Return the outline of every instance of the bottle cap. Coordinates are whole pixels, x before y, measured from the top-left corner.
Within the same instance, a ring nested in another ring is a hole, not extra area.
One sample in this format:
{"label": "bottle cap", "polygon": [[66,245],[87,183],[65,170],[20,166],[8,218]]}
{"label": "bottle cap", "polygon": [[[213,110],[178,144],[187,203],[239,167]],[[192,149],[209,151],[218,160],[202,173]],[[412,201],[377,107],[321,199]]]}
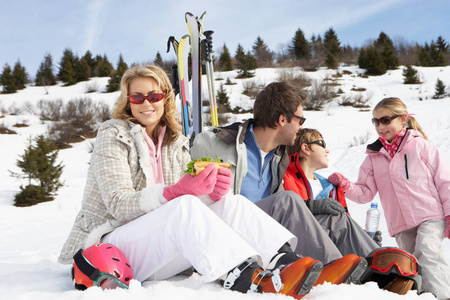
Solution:
{"label": "bottle cap", "polygon": [[371,203],[371,208],[377,208],[378,204],[374,202]]}

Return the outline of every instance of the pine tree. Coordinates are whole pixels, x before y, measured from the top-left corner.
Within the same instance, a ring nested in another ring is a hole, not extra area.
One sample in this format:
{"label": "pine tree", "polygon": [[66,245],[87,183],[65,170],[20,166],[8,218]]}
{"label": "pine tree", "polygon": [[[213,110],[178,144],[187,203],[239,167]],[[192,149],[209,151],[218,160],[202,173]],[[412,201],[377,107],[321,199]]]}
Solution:
{"label": "pine tree", "polygon": [[13,93],[17,92],[17,87],[16,89],[14,77],[12,73],[11,67],[6,63],[0,76],[0,83],[3,87],[2,93]]}
{"label": "pine tree", "polygon": [[41,63],[39,68],[36,74],[36,86],[46,86],[55,85],[56,83],[56,78],[54,74],[53,73],[53,67],[52,56],[48,53],[47,53],[44,58],[44,59]]}
{"label": "pine tree", "polygon": [[233,68],[232,59],[229,51],[225,43],[223,46],[223,50],[219,58],[218,63],[219,69],[223,71],[229,71],[233,70]]}
{"label": "pine tree", "polygon": [[418,75],[418,71],[415,68],[408,64],[404,70],[403,71],[404,80],[404,84],[419,84],[420,82]]}
{"label": "pine tree", "polygon": [[307,41],[303,32],[300,28],[298,29],[297,29],[289,47],[289,51],[292,57],[296,59],[309,59],[311,56],[311,50],[309,42]]}
{"label": "pine tree", "polygon": [[338,57],[339,57],[342,51],[337,35],[333,28],[329,28],[325,33],[323,43],[328,52],[329,53],[330,53],[337,58]]}
{"label": "pine tree", "polygon": [[74,57],[72,50],[66,48],[63,53],[63,55],[60,61],[59,65],[59,69],[58,78],[67,85],[72,85],[76,83],[74,67],[75,58]]}
{"label": "pine tree", "polygon": [[97,56],[97,62],[96,67],[98,68],[97,75],[99,77],[111,77],[112,73],[113,73],[114,69],[113,65],[110,63],[105,53],[103,57],[99,56]]}
{"label": "pine tree", "polygon": [[79,57],[75,57],[74,62],[74,74],[76,82],[86,81],[89,80],[90,76],[90,70],[89,65],[87,61],[84,57],[80,59],[77,58]]}
{"label": "pine tree", "polygon": [[14,67],[12,74],[14,78],[15,85],[17,90],[20,90],[25,88],[25,85],[28,81],[28,75],[26,72],[25,67],[22,66],[20,62],[21,61],[17,61]]}
{"label": "pine tree", "polygon": [[271,52],[267,44],[263,41],[261,37],[258,36],[253,46],[253,53],[257,61],[259,67],[268,67],[272,65],[274,54],[275,53]]}
{"label": "pine tree", "polygon": [[85,54],[85,55],[81,58],[85,60],[89,67],[89,76],[93,76],[94,70],[96,63],[95,57],[94,59],[92,55],[92,54],[88,49]]}
{"label": "pine tree", "polygon": [[128,67],[123,58],[122,54],[119,55],[119,60],[117,64],[117,70],[113,72],[113,74],[109,80],[106,89],[107,87],[107,92],[114,92],[119,90],[120,88],[120,82],[123,75],[128,68]]}
{"label": "pine tree", "polygon": [[424,46],[417,46],[419,50],[418,61],[419,59],[419,65],[421,66],[425,66],[425,67],[430,65],[430,61],[429,57],[430,51],[430,46],[426,42]]}
{"label": "pine tree", "polygon": [[386,67],[382,57],[380,53],[376,48],[372,47],[368,47],[366,50],[366,58],[365,58],[367,74],[370,75],[381,75],[385,73],[386,71]]}
{"label": "pine tree", "polygon": [[383,32],[381,32],[378,38],[374,43],[374,47],[379,51],[383,59],[386,69],[396,69],[399,65],[399,59],[395,48],[392,40]]}
{"label": "pine tree", "polygon": [[445,66],[445,59],[444,52],[442,51],[440,51],[438,44],[437,44],[433,41],[432,41],[430,47],[429,58],[430,62],[429,65],[432,66]]}
{"label": "pine tree", "polygon": [[161,55],[159,51],[158,51],[154,60],[154,64],[162,68],[164,67],[164,62]]}
{"label": "pine tree", "polygon": [[338,63],[336,57],[330,52],[328,52],[326,57],[325,64],[327,68],[332,69],[337,69],[338,65]]}
{"label": "pine tree", "polygon": [[229,98],[223,84],[221,84],[217,92],[217,97],[216,99],[218,104],[224,107],[226,111],[231,111],[231,108],[229,102]]}
{"label": "pine tree", "polygon": [[[31,140],[23,155],[20,156],[21,160],[18,159],[16,164],[21,170],[23,174],[12,173],[12,176],[19,178],[28,179],[28,186],[25,187],[21,186],[21,192],[15,195],[15,206],[28,206],[47,201],[52,201],[56,192],[59,188],[63,186],[59,179],[62,173],[63,168],[62,163],[56,164],[58,152],[55,145],[51,140],[47,139],[42,134],[34,140],[36,145],[33,146]],[[33,185],[36,181],[39,185]]]}
{"label": "pine tree", "polygon": [[238,74],[238,78],[247,78],[252,77],[254,76],[252,72],[251,71],[257,69],[257,64],[256,59],[249,50],[246,55],[243,47],[239,44],[238,45],[238,49],[237,47],[235,58],[237,62],[237,68],[239,69]]}
{"label": "pine tree", "polygon": [[443,98],[446,94],[446,87],[443,81],[441,81],[438,77],[437,82],[435,88],[436,89],[435,94],[433,97],[435,99],[439,99]]}
{"label": "pine tree", "polygon": [[437,39],[436,44],[438,48],[439,52],[443,53],[444,55],[448,53],[449,47],[448,43],[441,37],[443,36],[439,36]]}
{"label": "pine tree", "polygon": [[359,68],[363,69],[367,69],[368,65],[367,58],[367,54],[365,49],[363,48],[361,48],[359,53],[358,60],[358,64]]}

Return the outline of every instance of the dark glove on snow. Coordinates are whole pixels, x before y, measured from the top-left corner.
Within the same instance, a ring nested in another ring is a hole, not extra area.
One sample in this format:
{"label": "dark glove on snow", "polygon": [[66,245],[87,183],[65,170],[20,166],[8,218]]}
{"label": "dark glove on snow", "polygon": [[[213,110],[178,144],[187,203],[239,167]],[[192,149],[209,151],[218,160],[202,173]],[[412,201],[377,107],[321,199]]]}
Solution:
{"label": "dark glove on snow", "polygon": [[382,232],[379,230],[377,230],[374,235],[373,240],[377,243],[379,247],[382,247]]}
{"label": "dark glove on snow", "polygon": [[306,203],[308,207],[313,215],[324,214],[329,214],[337,216],[341,214],[341,213],[345,213],[345,210],[343,206],[337,201],[330,198],[320,198],[322,199],[311,200],[307,200]]}

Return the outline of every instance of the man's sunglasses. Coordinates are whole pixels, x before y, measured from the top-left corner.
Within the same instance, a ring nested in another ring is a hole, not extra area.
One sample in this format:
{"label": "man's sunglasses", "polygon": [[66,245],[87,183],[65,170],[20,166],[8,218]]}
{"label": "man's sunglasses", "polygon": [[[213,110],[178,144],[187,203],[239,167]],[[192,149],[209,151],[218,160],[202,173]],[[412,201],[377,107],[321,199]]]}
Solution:
{"label": "man's sunglasses", "polygon": [[316,144],[324,148],[326,148],[326,144],[324,140],[323,139],[319,140],[313,141],[305,144],[309,145],[312,144]]}
{"label": "man's sunglasses", "polygon": [[374,126],[378,126],[380,123],[384,125],[386,125],[390,124],[392,120],[398,117],[400,117],[400,115],[397,115],[393,116],[384,116],[378,119],[376,118],[372,118],[372,123]]}
{"label": "man's sunglasses", "polygon": [[160,101],[164,98],[165,94],[166,93],[151,93],[145,96],[143,95],[132,95],[127,97],[128,100],[132,103],[137,104],[141,104],[146,100],[147,100],[151,103],[159,102]]}
{"label": "man's sunglasses", "polygon": [[299,124],[300,126],[303,125],[306,120],[306,118],[300,116],[294,115],[293,116],[299,120]]}

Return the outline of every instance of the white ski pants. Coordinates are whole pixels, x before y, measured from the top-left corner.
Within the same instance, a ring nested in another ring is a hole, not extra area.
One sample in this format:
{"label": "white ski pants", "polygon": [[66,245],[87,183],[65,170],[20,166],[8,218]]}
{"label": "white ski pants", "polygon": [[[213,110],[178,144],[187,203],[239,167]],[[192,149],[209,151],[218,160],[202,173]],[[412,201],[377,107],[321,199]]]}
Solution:
{"label": "white ski pants", "polygon": [[446,224],[445,220],[438,220],[434,219],[425,221],[417,227],[398,233],[394,236],[400,248],[413,254],[417,259],[422,268],[422,290],[426,292],[430,292],[440,299],[450,299],[450,269],[445,260],[443,253],[442,243],[444,236],[444,232]]}
{"label": "white ski pants", "polygon": [[169,278],[193,266],[203,277],[204,282],[214,281],[250,257],[256,257],[262,266],[266,267],[272,258],[287,241],[294,250],[297,243],[297,238],[272,218],[243,196],[237,195],[228,196],[208,207],[199,198],[189,195],[185,195],[168,202],[161,207],[134,220],[118,228],[103,238],[102,242],[115,245],[126,255],[134,271],[134,278],[140,281],[149,280],[161,280]]}

